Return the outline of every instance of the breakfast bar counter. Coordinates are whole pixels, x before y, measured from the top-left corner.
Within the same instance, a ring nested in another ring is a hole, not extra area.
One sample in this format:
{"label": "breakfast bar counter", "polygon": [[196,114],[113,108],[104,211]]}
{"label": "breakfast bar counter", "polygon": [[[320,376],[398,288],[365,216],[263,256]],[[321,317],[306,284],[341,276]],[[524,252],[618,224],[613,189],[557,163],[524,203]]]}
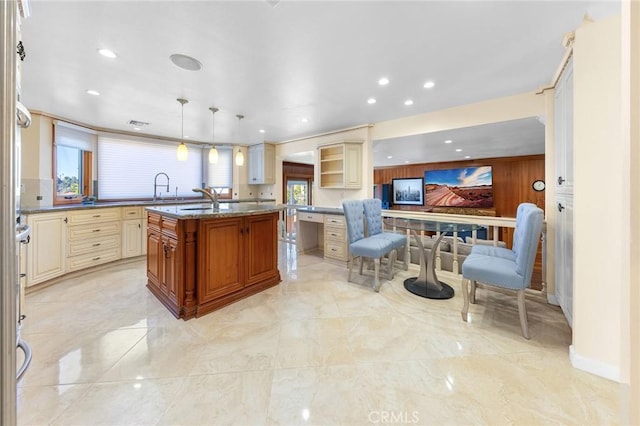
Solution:
{"label": "breakfast bar counter", "polygon": [[278,284],[281,280],[278,268],[277,230],[278,214],[285,207],[273,204],[227,204],[215,209],[209,203],[205,204],[147,207],[147,287],[176,317],[186,319],[197,317]]}

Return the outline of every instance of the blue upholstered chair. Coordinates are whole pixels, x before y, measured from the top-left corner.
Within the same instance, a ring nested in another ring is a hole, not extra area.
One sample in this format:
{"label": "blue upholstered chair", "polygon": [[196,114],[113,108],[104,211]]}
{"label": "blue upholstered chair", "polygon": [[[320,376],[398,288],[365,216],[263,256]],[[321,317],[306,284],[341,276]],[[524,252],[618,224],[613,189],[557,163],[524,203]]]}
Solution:
{"label": "blue upholstered chair", "polygon": [[[522,335],[529,340],[527,316],[525,302],[525,289],[529,288],[543,221],[543,211],[535,205],[530,203],[521,203],[518,208],[516,218],[516,223],[512,250],[504,248],[488,246],[473,246],[471,253],[462,264],[462,286],[464,301],[462,312],[462,319],[466,322],[470,302],[475,303],[476,282],[481,282],[490,286],[513,290],[517,293],[517,297]],[[469,292],[469,282],[472,286]]]}
{"label": "blue upholstered chair", "polygon": [[359,257],[360,263],[360,274],[362,274],[363,258],[369,258],[374,260],[374,290],[378,293],[380,286],[379,274],[380,264],[380,259],[393,250],[393,244],[391,240],[380,238],[375,238],[365,237],[364,230],[364,209],[362,200],[348,200],[342,202],[346,222],[349,247],[348,278],[350,282],[354,259]]}
{"label": "blue upholstered chair", "polygon": [[[393,260],[390,255],[389,260],[392,268],[397,256],[397,250],[405,248],[407,244],[407,238],[405,234],[400,234],[392,232],[386,232],[383,230],[382,215],[382,205],[381,200],[375,198],[373,199],[367,199],[363,200],[364,214],[367,227],[367,236],[374,238],[382,238],[391,241],[393,249]],[[408,257],[405,253],[403,265],[404,270],[408,270]]]}

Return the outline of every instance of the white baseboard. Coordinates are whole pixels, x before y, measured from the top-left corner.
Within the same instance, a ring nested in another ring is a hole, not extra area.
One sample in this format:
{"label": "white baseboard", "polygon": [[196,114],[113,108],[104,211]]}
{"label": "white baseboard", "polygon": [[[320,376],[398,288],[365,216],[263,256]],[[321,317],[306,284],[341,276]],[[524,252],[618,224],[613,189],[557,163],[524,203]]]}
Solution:
{"label": "white baseboard", "polygon": [[548,303],[556,306],[560,306],[560,304],[555,294],[547,294],[547,299]]}
{"label": "white baseboard", "polygon": [[620,371],[619,367],[590,359],[582,356],[576,353],[573,345],[570,345],[569,349],[570,360],[573,367],[619,383],[621,382]]}

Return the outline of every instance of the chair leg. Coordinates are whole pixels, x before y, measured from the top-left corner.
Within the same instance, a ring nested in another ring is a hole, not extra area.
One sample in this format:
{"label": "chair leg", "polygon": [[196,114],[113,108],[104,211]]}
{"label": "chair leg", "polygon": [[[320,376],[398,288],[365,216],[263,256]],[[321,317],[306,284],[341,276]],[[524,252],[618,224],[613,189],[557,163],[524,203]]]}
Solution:
{"label": "chair leg", "polygon": [[387,276],[388,276],[390,280],[392,280],[394,276],[393,268],[396,260],[396,251],[395,249],[388,253],[388,255]]}
{"label": "chair leg", "polygon": [[468,285],[470,280],[466,278],[462,278],[462,289],[464,304],[461,313],[463,322],[467,322],[467,318],[469,306],[469,287]]}
{"label": "chair leg", "polygon": [[355,260],[354,256],[350,255],[349,257],[348,266],[348,282],[351,282],[351,277],[353,265],[353,263]]}
{"label": "chair leg", "polygon": [[526,308],[525,301],[525,290],[523,289],[517,291],[517,296],[519,313],[521,326],[522,334],[524,338],[528,339],[530,338],[528,328],[528,324]]}
{"label": "chair leg", "polygon": [[404,248],[402,249],[406,251],[405,252],[403,259],[404,262],[403,267],[404,271],[408,271],[408,265],[409,251],[404,249]]}
{"label": "chair leg", "polygon": [[380,258],[375,258],[374,261],[374,288],[375,292],[379,292],[380,285],[379,274],[380,262]]}
{"label": "chair leg", "polygon": [[363,256],[360,256],[359,273],[361,275],[363,275],[363,266],[365,259]]}
{"label": "chair leg", "polygon": [[474,280],[470,280],[471,282],[471,288],[469,296],[470,300],[470,303],[475,304],[476,302],[476,281]]}

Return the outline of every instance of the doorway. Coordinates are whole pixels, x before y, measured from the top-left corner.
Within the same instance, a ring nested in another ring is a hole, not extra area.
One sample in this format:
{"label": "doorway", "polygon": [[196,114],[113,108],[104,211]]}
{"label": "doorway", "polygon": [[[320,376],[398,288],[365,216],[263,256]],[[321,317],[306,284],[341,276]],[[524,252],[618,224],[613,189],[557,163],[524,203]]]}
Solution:
{"label": "doorway", "polygon": [[313,199],[314,164],[297,163],[285,161],[283,164],[283,198],[286,205],[289,206],[285,211],[284,230],[284,240],[294,242],[297,230],[297,223],[296,206],[313,205]]}
{"label": "doorway", "polygon": [[[311,198],[310,194],[311,190],[311,178],[288,178],[286,181],[286,204],[290,206],[302,206],[311,204]],[[297,228],[297,217],[295,207],[288,207],[286,213],[286,217],[285,238],[290,241],[295,241]]]}

